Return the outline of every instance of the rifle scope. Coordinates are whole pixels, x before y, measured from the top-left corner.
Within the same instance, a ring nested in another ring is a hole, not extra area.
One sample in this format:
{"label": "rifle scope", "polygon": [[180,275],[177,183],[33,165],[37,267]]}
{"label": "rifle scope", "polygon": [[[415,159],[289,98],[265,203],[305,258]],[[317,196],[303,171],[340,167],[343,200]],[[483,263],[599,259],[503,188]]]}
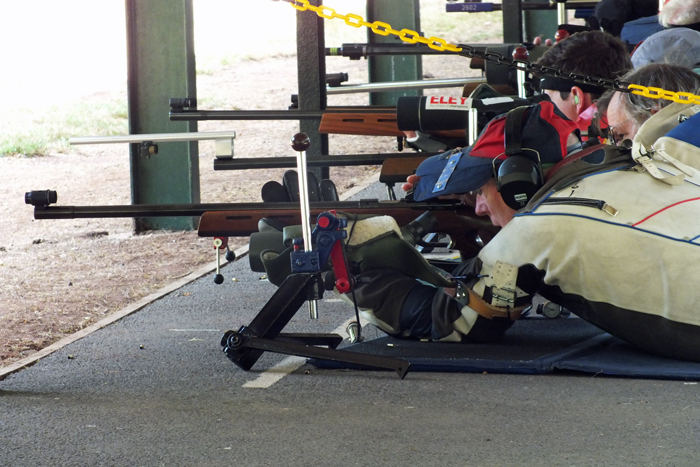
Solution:
{"label": "rifle scope", "polygon": [[398,97],[396,111],[398,129],[402,131],[419,131],[464,130],[469,128],[469,108],[475,108],[478,112],[478,128],[480,132],[490,120],[517,107],[541,102],[550,98],[543,94],[523,99],[513,96],[486,97],[481,99],[469,98],[459,98],[439,96],[428,96],[416,97],[412,96]]}

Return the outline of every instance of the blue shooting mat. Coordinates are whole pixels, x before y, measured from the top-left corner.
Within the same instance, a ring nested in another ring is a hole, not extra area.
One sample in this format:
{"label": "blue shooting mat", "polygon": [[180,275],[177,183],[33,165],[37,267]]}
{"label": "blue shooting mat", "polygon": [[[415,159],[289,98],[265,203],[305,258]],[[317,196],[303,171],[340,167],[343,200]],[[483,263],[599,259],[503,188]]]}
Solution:
{"label": "blue shooting mat", "polygon": [[[416,340],[398,339],[387,336],[347,345],[342,349],[348,351],[405,359],[411,363],[411,371],[519,374],[550,374],[562,370],[612,376],[693,381],[700,381],[700,363],[681,361],[655,356],[642,351],[610,335],[581,319],[572,316],[568,318],[547,319],[538,317],[524,318],[516,321],[500,342],[487,344],[422,342]],[[333,369],[368,369],[357,365],[314,359],[307,362],[318,368]]]}

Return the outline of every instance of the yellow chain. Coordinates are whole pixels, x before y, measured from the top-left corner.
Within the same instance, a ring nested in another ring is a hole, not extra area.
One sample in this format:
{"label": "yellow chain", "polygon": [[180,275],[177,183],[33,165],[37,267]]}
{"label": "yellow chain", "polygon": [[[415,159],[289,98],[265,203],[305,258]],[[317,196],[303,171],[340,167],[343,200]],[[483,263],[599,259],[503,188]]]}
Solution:
{"label": "yellow chain", "polygon": [[309,0],[296,0],[290,3],[294,8],[300,11],[305,11],[310,10],[316,12],[318,16],[327,19],[341,19],[348,25],[357,28],[364,26],[370,29],[375,33],[384,36],[391,34],[398,36],[401,40],[410,44],[422,43],[435,50],[442,51],[460,52],[462,48],[448,43],[443,39],[435,37],[426,38],[421,36],[418,32],[408,29],[397,30],[393,29],[391,25],[380,21],[376,21],[372,23],[366,22],[361,16],[353,14],[342,15],[338,13],[332,8],[321,5],[317,7],[309,3]]}
{"label": "yellow chain", "polygon": [[[357,28],[364,26],[370,29],[375,33],[384,36],[391,34],[398,36],[401,40],[410,44],[422,43],[435,50],[442,51],[461,52],[462,48],[449,43],[443,39],[435,37],[425,38],[415,31],[408,29],[396,30],[388,23],[377,21],[370,23],[365,21],[361,16],[353,14],[342,15],[336,12],[333,8],[321,5],[317,7],[310,4],[308,0],[288,0],[292,7],[300,11],[312,10],[320,17],[327,19],[342,19],[347,25]],[[667,91],[660,88],[629,84],[628,86],[632,93],[655,99],[663,99],[684,104],[700,104],[700,96],[685,92],[677,92]]]}
{"label": "yellow chain", "polygon": [[661,99],[670,100],[677,103],[686,104],[700,104],[700,96],[698,96],[688,92],[674,92],[655,87],[649,87],[633,84],[629,84],[627,88],[632,89],[631,93],[655,99]]}

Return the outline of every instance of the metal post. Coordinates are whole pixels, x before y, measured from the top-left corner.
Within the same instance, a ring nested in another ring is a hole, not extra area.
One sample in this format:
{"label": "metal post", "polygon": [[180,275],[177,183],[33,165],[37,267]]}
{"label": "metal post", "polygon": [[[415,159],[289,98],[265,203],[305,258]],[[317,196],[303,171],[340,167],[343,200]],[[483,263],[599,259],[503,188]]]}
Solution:
{"label": "metal post", "polygon": [[503,32],[503,39],[504,43],[521,43],[523,40],[523,32],[522,9],[521,0],[502,0]]}
{"label": "metal post", "polygon": [[[169,119],[169,98],[183,96],[196,97],[196,84],[192,0],[126,0],[127,32],[129,134],[193,132],[197,131],[197,122],[174,122]],[[151,157],[144,157],[137,144],[132,144],[130,150],[132,204],[155,204],[198,203],[200,199],[198,147],[196,142],[168,142],[160,145],[158,154]],[[190,230],[194,228],[195,218],[149,218],[135,219],[136,232],[159,229]]]}
{"label": "metal post", "polygon": [[[315,14],[297,11],[297,57],[298,79],[298,97],[299,109],[303,111],[317,111],[324,110],[327,105],[325,73],[326,75],[325,56],[324,19]],[[308,135],[310,142],[309,156],[319,156],[329,154],[328,135],[319,133],[320,116],[318,120],[300,121],[300,131]],[[330,176],[328,167],[316,167],[311,170],[318,179],[326,179]],[[318,7],[322,4],[321,0],[310,0],[310,4]]]}
{"label": "metal post", "polygon": [[[409,81],[422,79],[422,61],[420,55],[406,55],[402,56],[386,55],[384,56],[368,56],[369,81],[373,83],[378,82]],[[390,2],[383,0],[367,0],[367,16],[369,23],[377,20],[387,23],[398,29],[408,29],[420,32],[420,11],[419,0],[394,0]],[[411,96],[422,96],[422,90],[405,90],[389,92],[377,92],[370,94],[370,105],[395,106],[398,97]],[[368,43],[373,44],[393,44],[400,43],[395,36],[381,36],[368,30]]]}
{"label": "metal post", "polygon": [[[554,40],[558,25],[564,23],[557,18],[562,14],[566,17],[565,3],[556,3],[557,10],[551,9],[543,9],[533,10],[529,9],[522,12],[523,18],[524,40],[531,41],[538,35]],[[524,4],[533,3],[539,0],[523,0]]]}

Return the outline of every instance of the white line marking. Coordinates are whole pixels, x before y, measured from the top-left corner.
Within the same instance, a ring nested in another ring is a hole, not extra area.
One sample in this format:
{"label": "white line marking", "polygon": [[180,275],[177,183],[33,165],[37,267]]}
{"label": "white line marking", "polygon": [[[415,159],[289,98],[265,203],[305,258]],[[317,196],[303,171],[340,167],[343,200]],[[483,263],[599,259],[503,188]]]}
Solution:
{"label": "white line marking", "polygon": [[305,364],[307,358],[295,356],[289,356],[279,363],[268,369],[254,380],[245,383],[242,387],[247,388],[268,388],[280,380],[288,374],[296,370]]}
{"label": "white line marking", "polygon": [[[307,360],[307,357],[290,356],[262,373],[254,380],[244,383],[242,387],[247,388],[268,388],[280,380],[285,376],[295,371],[305,364]],[[344,335],[347,327],[350,322],[355,321],[355,318],[350,318],[331,332],[338,334]],[[369,323],[362,318],[360,321],[363,327]]]}
{"label": "white line marking", "polygon": [[169,331],[176,332],[221,332],[221,330],[217,329],[169,329]]}

